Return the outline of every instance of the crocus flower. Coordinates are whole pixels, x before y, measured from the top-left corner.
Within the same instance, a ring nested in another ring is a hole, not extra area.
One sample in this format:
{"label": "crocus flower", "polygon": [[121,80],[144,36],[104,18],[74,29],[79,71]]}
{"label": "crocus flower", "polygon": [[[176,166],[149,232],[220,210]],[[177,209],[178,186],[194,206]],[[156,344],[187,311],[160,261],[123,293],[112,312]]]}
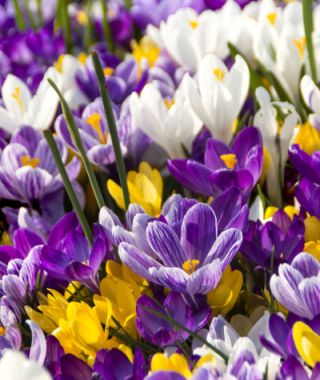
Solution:
{"label": "crocus flower", "polygon": [[278,271],[278,275],[274,274],[271,278],[270,283],[271,292],[278,301],[291,312],[303,318],[311,320],[320,314],[320,303],[318,295],[319,287],[319,281],[320,265],[317,259],[311,255],[306,253],[301,253],[292,261],[291,265],[285,263],[280,265]]}
{"label": "crocus flower", "polygon": [[183,147],[189,152],[194,138],[201,128],[201,122],[192,111],[184,95],[184,82],[180,85],[172,99],[163,99],[159,90],[151,83],[145,86],[141,92],[140,97],[134,92],[130,98],[130,107],[133,118],[133,123],[138,127],[156,143],[162,147],[171,158],[184,157],[185,155]]}
{"label": "crocus flower", "polygon": [[320,217],[320,211],[318,203],[319,196],[318,195],[319,192],[320,178],[318,169],[319,165],[319,152],[315,152],[310,156],[305,152],[297,145],[292,145],[289,150],[289,156],[291,161],[302,176],[302,178],[298,184],[295,190],[295,194],[300,203],[303,208],[313,216]]}
{"label": "crocus flower", "polygon": [[[185,303],[182,296],[178,293],[170,292],[163,302],[163,307],[156,302],[150,297],[145,295],[140,297],[137,303],[137,328],[140,336],[144,339],[162,347],[177,345],[177,342],[182,342],[188,339],[190,334],[178,327],[174,326],[174,322],[177,322],[182,325],[195,332],[201,329],[208,321],[211,314],[210,309],[206,304],[202,309],[195,312]],[[164,318],[159,317],[160,313]],[[174,321],[171,323],[170,320]]]}
{"label": "crocus flower", "polygon": [[[95,101],[87,105],[82,114],[81,118],[75,116],[75,121],[79,129],[79,132],[88,157],[90,161],[105,171],[107,165],[115,162],[115,155],[109,131],[108,125],[101,98],[97,98]],[[68,146],[76,152],[78,151],[69,132],[66,121],[63,114],[56,119],[55,128],[60,136]],[[128,140],[128,124],[126,120],[117,120],[118,132],[119,137],[123,154],[127,153],[126,144]],[[115,112],[117,119],[119,118],[119,112]],[[118,111],[116,107],[113,110]]]}
{"label": "crocus flower", "polygon": [[318,363],[320,363],[320,354],[319,350],[320,340],[320,336],[315,332],[307,325],[301,321],[295,323],[293,327],[293,339],[298,352],[303,359],[309,366],[314,367]]}
{"label": "crocus flower", "polygon": [[320,375],[320,364],[315,365],[315,366],[310,374],[310,367],[305,366],[297,359],[293,356],[291,356],[285,360],[281,366],[280,370],[278,374],[278,380],[285,380],[289,378],[295,379],[299,377],[299,380],[316,380]]}
{"label": "crocus flower", "polygon": [[[256,96],[261,107],[254,117],[253,124],[260,129],[263,139],[265,150],[266,173],[267,189],[269,197],[275,205],[279,206],[281,203],[281,190],[283,186],[283,182],[284,170],[288,156],[288,149],[294,138],[294,127],[299,123],[299,116],[294,108],[291,104],[283,102],[271,102],[269,93],[263,88],[259,87],[256,91]],[[279,107],[284,115],[283,125],[279,128],[279,124],[277,120],[277,111],[275,107]]]}
{"label": "crocus flower", "polygon": [[99,225],[95,225],[94,230],[94,241],[91,249],[89,243],[80,229],[78,221],[74,213],[69,213],[64,216],[55,226],[49,234],[47,244],[39,246],[40,252],[40,260],[42,268],[52,277],[61,281],[71,281],[75,280],[84,284],[94,291],[98,289],[98,271],[103,260],[109,250],[109,244],[102,229]]}
{"label": "crocus flower", "polygon": [[309,115],[309,121],[315,128],[319,129],[320,125],[320,91],[317,85],[313,81],[310,76],[306,75],[302,78],[300,85],[301,93],[304,101],[307,106],[311,109],[313,113]]}
{"label": "crocus flower", "polygon": [[240,251],[249,258],[253,262],[266,268],[270,268],[272,259],[274,267],[275,269],[282,262],[291,263],[298,253],[302,252],[304,245],[304,234],[305,230],[303,221],[298,216],[294,215],[292,219],[286,214],[284,210],[279,210],[273,215],[272,219],[263,224],[259,221],[255,222],[249,222],[248,229],[244,236],[244,240]]}
{"label": "crocus flower", "polygon": [[[127,176],[127,183],[131,203],[136,203],[143,207],[147,214],[154,216],[158,216],[160,214],[162,199],[163,185],[163,181],[159,171],[156,169],[152,169],[147,162],[141,162],[139,166],[139,172],[130,171]],[[107,187],[110,194],[120,208],[125,209],[123,193],[121,187],[112,180],[108,180]]]}
{"label": "crocus flower", "polygon": [[[39,132],[30,127],[24,127],[15,132],[11,139],[11,142],[2,150],[0,158],[0,194],[2,198],[10,200],[16,200],[28,205],[31,209],[35,206],[40,208],[43,217],[50,222],[54,223],[62,216],[64,211],[63,202],[64,193],[63,184],[49,147],[46,141]],[[77,192],[81,199],[82,192],[75,180],[80,170],[80,162],[75,158],[65,166],[70,179],[73,183]],[[63,162],[67,162],[68,151],[59,138],[55,138]]]}
{"label": "crocus flower", "polygon": [[143,29],[149,24],[157,26],[159,25],[161,21],[166,21],[170,14],[174,14],[180,9],[189,7],[194,9],[199,12],[203,10],[203,0],[164,0],[166,1],[156,0],[149,1],[143,0],[135,0],[130,10],[132,16],[134,21],[139,27],[139,28]]}
{"label": "crocus flower", "polygon": [[187,73],[185,79],[186,93],[192,108],[195,113],[211,132],[214,137],[226,143],[230,142],[232,138],[232,127],[241,110],[248,93],[250,76],[248,67],[244,60],[241,56],[237,56],[234,64],[229,71],[226,66],[220,59],[213,55],[207,55],[201,60],[196,79],[192,79]]}
{"label": "crocus flower", "polygon": [[49,68],[45,75],[37,90],[36,94],[32,97],[31,92],[24,82],[14,75],[9,74],[4,82],[1,90],[3,102],[5,107],[0,107],[0,126],[11,134],[24,125],[29,125],[38,130],[42,131],[50,127],[57,110],[59,100],[57,95],[46,79],[51,78],[54,82],[59,83],[59,73],[53,68]]}
{"label": "crocus flower", "polygon": [[7,350],[3,355],[0,361],[0,372],[3,377],[4,375],[6,380],[13,380],[17,379],[22,380],[28,380],[32,379],[37,380],[50,380],[52,379],[50,375],[47,370],[40,365],[33,361],[27,359],[23,353],[11,350]]}
{"label": "crocus flower", "polygon": [[148,280],[182,293],[187,293],[192,295],[205,294],[216,287],[224,270],[237,252],[242,242],[242,234],[240,230],[235,228],[230,228],[217,235],[217,226],[215,214],[209,205],[197,204],[190,208],[184,216],[181,227],[181,236],[168,224],[159,220],[150,221],[147,225],[144,238],[148,249],[144,250],[135,246],[134,241],[122,242],[119,246],[119,253],[121,260],[135,272]]}
{"label": "crocus flower", "polygon": [[241,131],[232,143],[230,147],[219,140],[212,138],[207,141],[203,164],[190,159],[178,159],[168,161],[168,168],[175,178],[186,187],[195,192],[210,196],[215,196],[230,188],[237,186],[247,199],[252,189],[258,181],[261,173],[263,160],[261,135],[256,128],[249,127]]}

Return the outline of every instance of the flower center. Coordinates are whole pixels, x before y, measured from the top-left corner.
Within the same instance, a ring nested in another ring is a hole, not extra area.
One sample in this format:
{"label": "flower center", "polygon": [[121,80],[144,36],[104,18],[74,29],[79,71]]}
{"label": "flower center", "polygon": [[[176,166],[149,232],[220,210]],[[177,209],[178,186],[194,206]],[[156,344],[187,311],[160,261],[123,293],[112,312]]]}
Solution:
{"label": "flower center", "polygon": [[64,56],[63,54],[59,56],[57,60],[54,64],[54,66],[59,73],[62,73],[63,71],[63,66]]}
{"label": "flower center", "polygon": [[114,69],[110,67],[105,67],[103,70],[105,76],[111,76],[113,73]]}
{"label": "flower center", "polygon": [[213,70],[213,72],[216,77],[219,81],[222,81],[224,79],[225,73],[222,69],[218,68],[217,68]]}
{"label": "flower center", "polygon": [[77,56],[79,57],[77,57],[79,62],[84,65],[85,64],[88,57],[88,55],[86,53],[82,52]]}
{"label": "flower center", "polygon": [[223,161],[227,168],[232,169],[234,168],[237,162],[237,159],[235,154],[229,153],[231,154],[224,154],[220,156],[220,159]]}
{"label": "flower center", "polygon": [[189,274],[193,273],[196,269],[197,266],[199,265],[200,261],[196,259],[190,260],[192,259],[185,261],[182,265],[182,269]]}
{"label": "flower center", "polygon": [[174,99],[164,99],[163,101],[165,105],[167,108],[168,109],[170,109],[174,104],[175,103]]}
{"label": "flower center", "polygon": [[108,134],[107,132],[103,132],[101,126],[101,115],[97,113],[93,113],[93,114],[89,116],[86,120],[87,123],[95,130],[98,135],[99,141],[102,144],[107,144]]}
{"label": "flower center", "polygon": [[276,20],[277,16],[277,13],[275,12],[271,13],[270,13],[266,16],[269,21],[272,25],[275,25]]}
{"label": "flower center", "polygon": [[1,326],[0,329],[0,336],[4,336],[6,332],[5,328]]}
{"label": "flower center", "polygon": [[31,166],[32,168],[36,168],[39,164],[40,163],[40,159],[38,158],[33,158],[28,155],[25,155],[20,158],[20,160],[22,165],[25,166]]}
{"label": "flower center", "polygon": [[198,27],[199,23],[195,20],[189,20],[189,25],[190,25],[192,29],[196,29]]}
{"label": "flower center", "polygon": [[24,111],[24,105],[22,100],[21,91],[20,87],[16,87],[14,91],[11,95],[13,99],[17,102],[19,107],[22,110],[20,111]]}
{"label": "flower center", "polygon": [[150,67],[154,66],[159,57],[160,53],[160,49],[149,37],[145,36],[139,42],[135,41],[136,40],[131,41],[132,54],[136,61],[137,61],[140,65],[143,60],[147,60],[149,67]]}
{"label": "flower center", "polygon": [[298,50],[299,55],[302,60],[304,57],[305,48],[306,44],[306,37],[304,36],[300,39],[293,39],[293,42],[296,47]]}
{"label": "flower center", "polygon": [[87,25],[88,21],[88,17],[86,13],[82,10],[79,10],[77,13],[76,18],[78,23],[83,26]]}

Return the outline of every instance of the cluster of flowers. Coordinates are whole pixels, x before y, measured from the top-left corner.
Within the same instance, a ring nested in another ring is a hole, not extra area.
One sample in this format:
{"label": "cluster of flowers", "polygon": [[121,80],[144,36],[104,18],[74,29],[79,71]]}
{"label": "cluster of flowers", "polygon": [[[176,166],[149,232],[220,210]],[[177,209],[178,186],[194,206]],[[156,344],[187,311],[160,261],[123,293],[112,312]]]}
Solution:
{"label": "cluster of flowers", "polygon": [[320,379],[320,88],[320,7],[307,0],[277,4],[272,0],[157,0],[21,1],[0,0],[0,378],[7,380],[185,380],[264,380]]}

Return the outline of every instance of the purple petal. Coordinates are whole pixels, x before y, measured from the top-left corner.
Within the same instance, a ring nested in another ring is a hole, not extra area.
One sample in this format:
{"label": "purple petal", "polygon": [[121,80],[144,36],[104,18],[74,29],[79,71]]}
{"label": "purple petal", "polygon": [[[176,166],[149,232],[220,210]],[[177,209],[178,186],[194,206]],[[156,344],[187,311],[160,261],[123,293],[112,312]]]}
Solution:
{"label": "purple petal", "polygon": [[194,259],[199,260],[201,264],[205,259],[213,244],[217,236],[217,222],[216,217],[212,209],[209,205],[198,203],[188,210],[184,217],[181,229],[181,245],[184,249],[186,258],[192,260]]}
{"label": "purple petal", "polygon": [[222,274],[222,270],[223,268],[219,260],[213,260],[210,264],[206,265],[192,273],[189,278],[187,288],[187,292],[191,294],[206,294],[217,286],[221,278]]}
{"label": "purple petal", "polygon": [[34,322],[30,320],[25,321],[29,326],[31,330],[32,335],[32,339],[30,348],[29,359],[34,361],[38,363],[38,364],[42,366],[44,362],[46,356],[46,352],[47,348],[45,335],[44,334],[40,327]]}

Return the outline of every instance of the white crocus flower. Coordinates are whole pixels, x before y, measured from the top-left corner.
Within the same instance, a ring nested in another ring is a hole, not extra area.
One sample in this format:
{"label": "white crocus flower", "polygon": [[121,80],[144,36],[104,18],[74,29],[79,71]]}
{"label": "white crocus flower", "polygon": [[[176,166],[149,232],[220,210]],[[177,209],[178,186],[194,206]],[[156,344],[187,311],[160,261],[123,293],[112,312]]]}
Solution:
{"label": "white crocus flower", "polygon": [[[254,117],[253,124],[260,129],[263,139],[264,147],[266,148],[267,158],[265,155],[267,171],[266,176],[268,196],[275,206],[281,206],[281,191],[282,185],[279,178],[283,179],[285,166],[288,156],[288,149],[295,137],[295,127],[299,122],[300,118],[293,105],[286,102],[271,102],[269,93],[264,88],[260,87],[256,90],[256,97],[261,107]],[[282,125],[280,128],[277,118],[277,112],[276,107],[280,108],[285,117]]]}
{"label": "white crocus flower", "polygon": [[305,103],[314,113],[309,115],[309,120],[312,125],[320,131],[320,91],[316,84],[313,81],[310,76],[306,75],[302,78],[300,86],[301,93]]}
{"label": "white crocus flower", "polygon": [[37,363],[26,358],[26,357],[23,353],[11,350],[5,350],[1,359],[0,360],[0,371],[1,379],[10,380],[51,380],[52,378],[46,369],[42,367]]}
{"label": "white crocus flower", "polygon": [[133,123],[147,134],[151,139],[165,150],[171,158],[180,158],[185,156],[183,146],[190,152],[192,143],[195,137],[201,128],[202,124],[193,112],[185,96],[184,85],[184,80],[177,90],[173,99],[163,99],[159,91],[153,83],[147,84],[143,89],[139,97],[137,93],[133,93],[130,98],[130,107],[133,118]]}
{"label": "white crocus flower", "polygon": [[86,105],[89,101],[85,94],[80,90],[77,84],[76,80],[76,76],[77,72],[84,70],[84,64],[88,58],[83,53],[77,58],[71,55],[66,54],[59,57],[55,65],[61,76],[61,81],[60,88],[68,104],[71,109],[77,109],[81,105]]}
{"label": "white crocus flower", "polygon": [[237,3],[230,0],[224,6],[221,10],[214,12],[210,10],[206,10],[199,15],[193,9],[187,8],[181,9],[174,14],[170,15],[167,21],[162,21],[159,29],[149,26],[147,32],[151,39],[161,47],[165,48],[174,60],[183,67],[193,72],[197,70],[202,59],[206,54],[213,53],[222,59],[226,58],[228,54],[228,48],[227,43],[230,29],[233,24],[235,19],[240,15],[241,10]]}
{"label": "white crocus flower", "polygon": [[43,79],[40,84],[36,93],[33,97],[29,89],[23,81],[14,75],[9,74],[3,84],[1,91],[4,107],[0,107],[0,127],[12,134],[19,128],[24,125],[29,125],[38,130],[44,130],[50,127],[57,109],[59,101],[58,97],[53,89],[47,80],[49,78],[59,85],[60,81],[60,76],[57,70],[51,67],[47,71]]}
{"label": "white crocus flower", "polygon": [[242,108],[247,96],[249,87],[250,77],[248,66],[241,56],[237,56],[234,64],[229,71],[223,62],[214,55],[207,55],[201,62],[196,79],[192,79],[187,73],[185,77],[187,96],[194,112],[199,118],[209,129],[214,137],[223,141],[228,144],[232,137],[232,127]]}
{"label": "white crocus flower", "polygon": [[256,31],[253,44],[254,58],[266,68],[273,73],[292,100],[297,102],[299,99],[299,90],[298,86],[302,68],[306,61],[306,42],[302,18],[302,8],[301,3],[295,2],[287,6],[283,10],[280,8],[273,9],[272,6],[269,11],[265,8],[260,13],[258,19],[258,27]]}

